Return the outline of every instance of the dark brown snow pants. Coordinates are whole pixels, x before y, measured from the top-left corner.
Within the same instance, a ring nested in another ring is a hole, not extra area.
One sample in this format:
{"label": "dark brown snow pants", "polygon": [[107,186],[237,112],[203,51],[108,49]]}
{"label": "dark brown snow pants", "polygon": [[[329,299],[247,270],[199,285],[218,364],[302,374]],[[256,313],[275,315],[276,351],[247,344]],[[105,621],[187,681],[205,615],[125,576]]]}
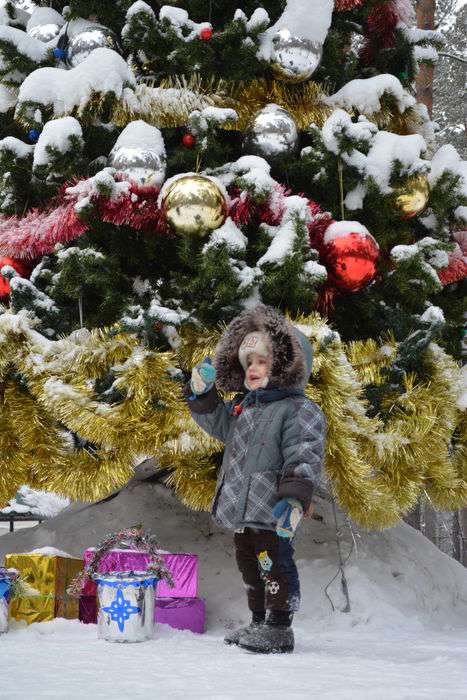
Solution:
{"label": "dark brown snow pants", "polygon": [[300,601],[300,589],[297,569],[293,558],[294,550],[290,540],[278,537],[275,531],[255,529],[246,527],[244,532],[235,532],[234,539],[237,564],[242,575],[247,593],[249,609],[253,612],[259,612],[269,610],[294,612],[298,610]]}

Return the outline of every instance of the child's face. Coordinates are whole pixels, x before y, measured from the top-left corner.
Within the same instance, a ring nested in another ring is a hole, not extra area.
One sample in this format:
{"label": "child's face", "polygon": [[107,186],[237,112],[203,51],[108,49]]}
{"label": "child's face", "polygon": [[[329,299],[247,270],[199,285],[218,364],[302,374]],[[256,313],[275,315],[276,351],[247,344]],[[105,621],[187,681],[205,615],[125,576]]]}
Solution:
{"label": "child's face", "polygon": [[270,370],[270,361],[269,359],[255,353],[249,353],[247,360],[246,380],[247,380],[249,386],[253,390],[264,386],[264,378],[269,376]]}

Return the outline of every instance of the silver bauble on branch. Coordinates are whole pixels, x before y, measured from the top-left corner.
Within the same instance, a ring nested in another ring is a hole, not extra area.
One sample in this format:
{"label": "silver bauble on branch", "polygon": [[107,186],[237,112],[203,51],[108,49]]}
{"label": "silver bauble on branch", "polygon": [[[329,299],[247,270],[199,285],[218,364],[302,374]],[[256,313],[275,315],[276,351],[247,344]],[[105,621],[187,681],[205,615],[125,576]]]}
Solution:
{"label": "silver bauble on branch", "polygon": [[166,167],[166,152],[162,134],[158,129],[141,120],[136,120],[127,125],[117,140],[109,155],[108,164],[124,174],[125,179],[147,186],[161,186],[165,179]]}
{"label": "silver bauble on branch", "polygon": [[120,53],[122,52],[120,44],[117,35],[110,29],[102,25],[91,22],[86,23],[88,24],[83,23],[81,27],[68,34],[68,40],[66,49],[67,53],[67,62],[71,67],[75,67],[81,63],[89,56],[91,52],[98,48],[109,48]]}
{"label": "silver bauble on branch", "polygon": [[123,172],[126,178],[143,185],[152,186],[160,186],[165,178],[165,157],[155,151],[137,147],[128,147],[124,146],[120,148],[112,150],[109,156],[109,165],[119,171]]}
{"label": "silver bauble on branch", "polygon": [[44,43],[50,42],[58,36],[65,21],[62,16],[55,9],[48,7],[36,7],[33,12],[26,26],[26,31],[29,36]]}
{"label": "silver bauble on branch", "polygon": [[264,157],[266,160],[285,155],[292,155],[296,148],[298,140],[298,131],[294,120],[288,111],[276,104],[269,104],[256,114],[247,132],[244,144],[244,152]]}
{"label": "silver bauble on branch", "polygon": [[49,24],[37,25],[28,30],[27,33],[31,38],[38,40],[44,43],[48,43],[49,42],[57,37],[60,31],[60,26],[56,24],[50,23]]}
{"label": "silver bauble on branch", "polygon": [[322,56],[322,45],[309,39],[302,37],[293,35],[286,29],[282,29],[277,33],[273,39],[272,68],[276,77],[285,82],[296,83],[302,82],[308,80],[313,74],[319,66]]}

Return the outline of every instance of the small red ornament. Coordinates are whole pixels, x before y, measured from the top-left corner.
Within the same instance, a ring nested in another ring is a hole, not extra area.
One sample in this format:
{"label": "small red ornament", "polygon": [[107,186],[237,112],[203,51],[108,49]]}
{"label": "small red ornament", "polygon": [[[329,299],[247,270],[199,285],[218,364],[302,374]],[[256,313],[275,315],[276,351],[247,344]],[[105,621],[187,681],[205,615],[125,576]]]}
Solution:
{"label": "small red ornament", "polygon": [[346,221],[332,223],[326,230],[323,238],[322,257],[327,268],[330,282],[340,289],[347,292],[355,292],[366,286],[376,276],[376,262],[379,256],[379,247],[376,241],[366,228],[358,222]]}
{"label": "small red ornament", "polygon": [[213,31],[211,27],[204,27],[200,32],[199,36],[203,41],[207,41],[211,40],[213,33]]}
{"label": "small red ornament", "polygon": [[[22,277],[26,277],[29,272],[29,268],[21,261],[8,257],[0,257],[0,269],[5,266],[10,266],[14,268],[18,274]],[[10,293],[10,285],[9,281],[0,274],[0,298],[7,297]]]}
{"label": "small red ornament", "polygon": [[233,407],[233,415],[237,417],[241,414],[243,409],[241,405],[242,404],[238,404]]}
{"label": "small red ornament", "polygon": [[467,258],[460,246],[456,244],[456,249],[448,254],[448,266],[438,271],[438,276],[443,286],[463,280],[467,275]]}
{"label": "small red ornament", "polygon": [[195,143],[195,137],[190,133],[185,133],[182,138],[182,142],[185,147],[190,148],[194,147]]}

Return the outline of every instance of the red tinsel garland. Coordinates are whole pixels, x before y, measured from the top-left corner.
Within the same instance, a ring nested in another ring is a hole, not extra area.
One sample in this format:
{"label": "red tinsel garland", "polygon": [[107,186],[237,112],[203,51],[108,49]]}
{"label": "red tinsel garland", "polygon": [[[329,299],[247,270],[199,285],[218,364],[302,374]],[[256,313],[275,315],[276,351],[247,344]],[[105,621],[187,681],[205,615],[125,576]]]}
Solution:
{"label": "red tinsel garland", "polygon": [[96,202],[96,210],[97,218],[107,223],[118,225],[125,225],[135,229],[144,231],[155,230],[161,232],[165,228],[162,221],[162,214],[158,204],[159,188],[140,185],[136,183],[131,183],[127,192],[114,199],[101,197]]}
{"label": "red tinsel garland", "polygon": [[76,201],[67,201],[45,211],[34,209],[23,217],[0,217],[0,254],[16,258],[34,259],[52,251],[57,243],[64,243],[75,239],[87,230],[88,226],[85,222],[79,220],[74,209]]}
{"label": "red tinsel garland", "polygon": [[283,199],[288,193],[282,185],[278,185],[274,194],[269,197],[266,201],[260,204],[256,203],[247,191],[241,191],[237,188],[232,188],[228,191],[231,198],[231,204],[229,210],[229,216],[238,226],[247,225],[253,220],[258,220],[263,223],[273,226],[279,225],[285,209]]}
{"label": "red tinsel garland", "polygon": [[64,186],[61,195],[62,201],[56,200],[54,208],[43,210],[34,209],[23,217],[0,217],[0,255],[7,255],[12,257],[33,259],[53,251],[57,243],[65,243],[77,238],[88,230],[93,218],[118,225],[127,225],[138,230],[166,230],[161,224],[161,213],[157,203],[159,189],[131,183],[128,189],[114,198],[101,195],[89,198],[91,210],[86,212],[86,218],[80,218],[74,209],[80,198],[77,193],[67,193]]}
{"label": "red tinsel garland", "polygon": [[326,230],[330,224],[334,223],[334,220],[329,212],[323,212],[320,207],[316,202],[309,200],[308,205],[312,215],[312,220],[308,225],[310,246],[322,252],[323,242],[323,237]]}
{"label": "red tinsel garland", "polygon": [[396,4],[392,2],[384,2],[375,6],[370,13],[367,19],[366,28],[366,40],[364,45],[361,50],[360,55],[363,64],[368,65],[374,63],[376,56],[379,51],[393,47],[395,43],[395,30],[399,21],[399,15]]}
{"label": "red tinsel garland", "polygon": [[[171,235],[165,223],[163,213],[158,204],[159,189],[132,183],[116,189],[111,196],[102,195],[95,188],[92,180],[83,180],[63,188],[54,208],[45,211],[33,210],[23,217],[0,218],[0,254],[22,259],[34,259],[53,251],[57,243],[65,243],[77,238],[88,230],[95,220],[158,234]],[[237,225],[244,226],[254,221],[276,226],[280,224],[287,207],[287,197],[291,193],[279,184],[264,202],[257,203],[248,192],[231,188],[229,192],[231,202],[228,214]],[[329,212],[323,212],[317,203],[306,200],[311,216],[308,226],[310,246],[321,252],[324,233],[333,220]],[[85,207],[79,207],[79,203],[85,203]],[[82,212],[81,219],[76,209]]]}

